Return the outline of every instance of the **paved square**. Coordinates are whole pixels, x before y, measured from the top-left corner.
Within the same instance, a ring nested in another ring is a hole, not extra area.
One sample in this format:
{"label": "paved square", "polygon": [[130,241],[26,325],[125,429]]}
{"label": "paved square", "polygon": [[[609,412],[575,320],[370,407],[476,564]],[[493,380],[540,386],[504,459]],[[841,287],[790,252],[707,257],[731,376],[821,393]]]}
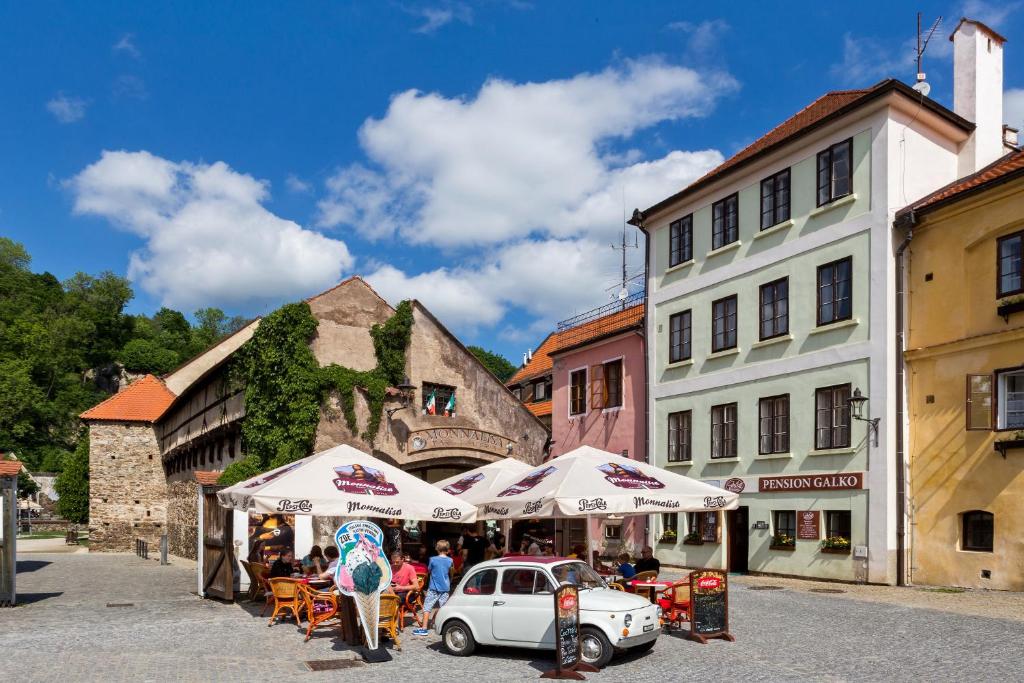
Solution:
{"label": "paved square", "polygon": [[[549,654],[491,648],[466,659],[445,655],[436,637],[416,638],[408,627],[392,663],[325,672],[308,672],[304,661],[354,657],[352,651],[325,632],[307,643],[291,622],[268,627],[257,606],[224,604],[196,597],[195,569],[183,560],[166,567],[128,555],[70,554],[26,554],[19,556],[19,607],[0,611],[0,652],[5,653],[4,678],[13,681],[156,681],[321,680],[398,681],[445,680],[465,682],[534,680],[553,663]],[[731,584],[731,621],[737,643],[717,641],[705,646],[664,635],[649,654],[614,660],[603,672],[587,676],[593,681],[738,680],[913,680],[918,681],[1021,680],[1020,658],[1024,642],[1024,612],[1019,594],[983,593],[944,594],[905,589],[836,586],[780,580],[742,578]],[[827,587],[848,591],[841,594],[813,594],[807,589]],[[783,585],[781,590],[754,591],[751,585]],[[938,605],[941,609],[916,606],[915,601]],[[1014,619],[995,617],[1003,610]],[[107,607],[108,602],[132,606]]]}

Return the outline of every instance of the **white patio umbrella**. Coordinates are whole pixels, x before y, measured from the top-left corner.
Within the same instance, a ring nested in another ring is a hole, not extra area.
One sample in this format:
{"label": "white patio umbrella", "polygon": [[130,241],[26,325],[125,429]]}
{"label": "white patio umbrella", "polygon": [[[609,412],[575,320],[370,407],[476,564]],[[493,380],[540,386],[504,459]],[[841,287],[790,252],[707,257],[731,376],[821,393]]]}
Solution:
{"label": "white patio umbrella", "polygon": [[396,467],[347,445],[340,445],[226,488],[217,494],[222,506],[244,511],[332,516],[396,518],[414,520],[443,520],[469,523],[476,520],[476,507],[457,498]]}
{"label": "white patio umbrella", "polygon": [[530,465],[514,458],[504,458],[504,459],[481,466],[435,483],[435,486],[469,504],[476,505],[491,499],[508,486],[534,468]]}
{"label": "white patio umbrella", "polygon": [[587,517],[588,548],[592,548],[589,536],[592,517],[733,509],[738,506],[739,495],[700,481],[651,465],[619,456],[590,446],[581,446],[534,469],[487,500],[478,503],[479,519],[512,519],[542,517]]}

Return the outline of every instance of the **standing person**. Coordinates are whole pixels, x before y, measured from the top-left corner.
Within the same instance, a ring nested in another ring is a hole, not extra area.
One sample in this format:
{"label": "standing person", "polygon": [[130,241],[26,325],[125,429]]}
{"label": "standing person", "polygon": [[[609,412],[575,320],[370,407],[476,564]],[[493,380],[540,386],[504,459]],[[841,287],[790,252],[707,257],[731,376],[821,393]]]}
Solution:
{"label": "standing person", "polygon": [[449,557],[450,545],[447,540],[439,540],[435,547],[438,554],[431,558],[428,565],[429,576],[420,627],[413,630],[413,635],[424,636],[428,634],[427,626],[429,622],[430,613],[436,604],[439,609],[447,602],[450,592],[450,577],[453,565],[452,559]]}
{"label": "standing person", "polygon": [[478,534],[475,526],[470,526],[465,529],[464,534],[460,542],[462,558],[462,572],[464,573],[473,566],[484,561],[488,544],[486,540]]}
{"label": "standing person", "polygon": [[541,555],[541,547],[536,538],[531,538],[528,547],[526,554],[532,556],[537,556]]}
{"label": "standing person", "polygon": [[653,549],[646,545],[642,550],[640,559],[636,562],[634,567],[636,572],[639,573],[646,571],[653,571],[660,574],[660,561],[653,557]]}

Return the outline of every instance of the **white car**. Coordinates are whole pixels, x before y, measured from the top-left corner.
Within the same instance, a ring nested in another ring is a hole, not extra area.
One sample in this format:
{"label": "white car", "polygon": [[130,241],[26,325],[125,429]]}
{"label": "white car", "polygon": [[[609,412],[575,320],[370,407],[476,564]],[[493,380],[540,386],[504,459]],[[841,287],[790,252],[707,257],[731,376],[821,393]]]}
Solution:
{"label": "white car", "polygon": [[477,644],[555,650],[555,615],[553,595],[555,587],[567,582],[580,585],[579,608],[581,652],[583,661],[596,666],[604,666],[617,651],[651,649],[660,633],[660,608],[641,596],[611,589],[590,566],[578,560],[550,557],[510,556],[481,563],[472,567],[452,592],[449,601],[436,612],[434,626],[448,652],[457,656],[470,656]]}

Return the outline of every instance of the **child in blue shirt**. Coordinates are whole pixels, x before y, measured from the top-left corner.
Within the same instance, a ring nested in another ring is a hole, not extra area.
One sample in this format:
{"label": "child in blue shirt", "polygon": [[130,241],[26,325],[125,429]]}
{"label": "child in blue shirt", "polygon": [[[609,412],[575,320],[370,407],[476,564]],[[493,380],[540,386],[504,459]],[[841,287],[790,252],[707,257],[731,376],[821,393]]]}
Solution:
{"label": "child in blue shirt", "polygon": [[618,572],[622,575],[624,579],[631,579],[636,575],[636,571],[632,564],[629,563],[630,558],[628,554],[623,553],[618,557],[619,563]]}
{"label": "child in blue shirt", "polygon": [[439,609],[447,602],[450,592],[450,574],[454,563],[448,555],[451,546],[447,540],[439,540],[435,547],[438,554],[430,559],[428,563],[429,579],[423,605],[420,627],[413,630],[414,635],[423,636],[429,633],[427,628],[431,611],[436,605]]}

